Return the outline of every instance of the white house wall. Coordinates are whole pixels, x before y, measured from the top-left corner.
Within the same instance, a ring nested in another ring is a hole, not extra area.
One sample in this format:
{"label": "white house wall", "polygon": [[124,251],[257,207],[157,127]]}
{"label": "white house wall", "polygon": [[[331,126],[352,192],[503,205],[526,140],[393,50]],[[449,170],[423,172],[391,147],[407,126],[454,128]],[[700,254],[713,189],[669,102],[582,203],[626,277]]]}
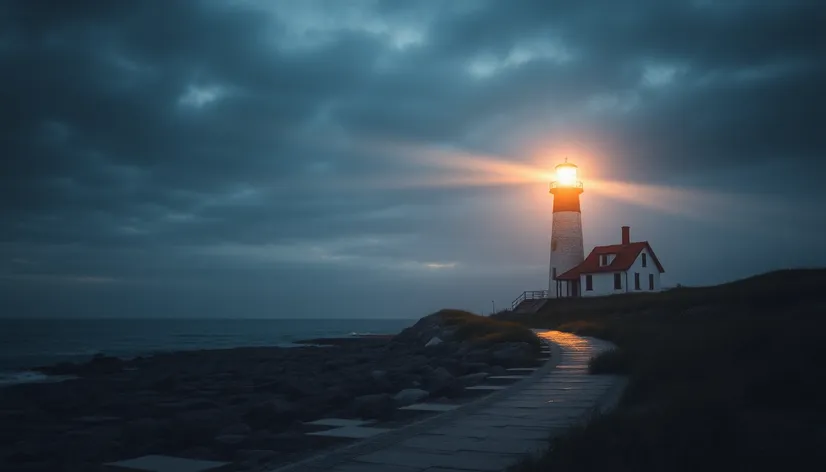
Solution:
{"label": "white house wall", "polygon": [[592,284],[593,290],[589,291],[585,290],[586,286],[586,275],[580,275],[581,296],[585,297],[602,296],[617,293],[624,293],[624,274],[623,277],[623,290],[614,290],[614,272],[608,273],[598,273],[592,274]]}
{"label": "white house wall", "polygon": [[[581,295],[585,297],[600,296],[623,293],[646,292],[650,292],[648,281],[649,273],[654,275],[654,291],[661,291],[660,277],[660,273],[648,249],[643,249],[635,261],[627,272],[621,272],[622,289],[614,290],[614,272],[596,273],[592,274],[592,281],[593,291],[586,290],[586,275],[580,275]],[[635,290],[634,277],[635,272],[640,274],[640,290]],[[644,252],[647,256],[647,267],[642,267],[642,255]]]}

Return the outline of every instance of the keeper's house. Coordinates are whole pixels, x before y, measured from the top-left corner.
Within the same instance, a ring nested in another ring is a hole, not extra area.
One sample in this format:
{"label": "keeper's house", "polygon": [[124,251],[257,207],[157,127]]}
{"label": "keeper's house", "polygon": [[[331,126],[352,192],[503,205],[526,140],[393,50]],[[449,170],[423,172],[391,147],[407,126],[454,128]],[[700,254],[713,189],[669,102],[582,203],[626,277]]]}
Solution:
{"label": "keeper's house", "polygon": [[595,247],[585,259],[578,265],[555,278],[559,297],[584,297],[639,292],[653,292],[661,290],[660,275],[665,271],[647,241],[637,242],[630,242],[630,227],[624,226],[622,230],[622,244]]}

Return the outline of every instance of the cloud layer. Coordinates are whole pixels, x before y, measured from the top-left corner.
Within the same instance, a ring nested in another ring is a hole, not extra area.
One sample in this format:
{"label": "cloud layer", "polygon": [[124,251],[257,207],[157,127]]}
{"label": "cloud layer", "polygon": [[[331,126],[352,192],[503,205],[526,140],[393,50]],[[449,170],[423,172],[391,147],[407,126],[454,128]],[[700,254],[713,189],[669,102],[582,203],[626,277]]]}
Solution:
{"label": "cloud layer", "polygon": [[587,188],[582,202],[587,245],[614,243],[620,224],[632,224],[634,237],[649,240],[665,265],[670,283],[714,283],[780,267],[826,264],[826,252],[818,244],[826,224],[822,212],[826,114],[825,7],[818,2],[649,1],[628,6],[618,2],[532,2],[259,1],[154,3],[92,0],[73,2],[5,2],[0,8],[0,140],[4,157],[0,174],[0,297],[20,316],[155,316],[416,317],[446,305],[488,311],[492,299],[503,305],[524,290],[545,287],[551,202],[543,179],[564,152],[581,163]]}

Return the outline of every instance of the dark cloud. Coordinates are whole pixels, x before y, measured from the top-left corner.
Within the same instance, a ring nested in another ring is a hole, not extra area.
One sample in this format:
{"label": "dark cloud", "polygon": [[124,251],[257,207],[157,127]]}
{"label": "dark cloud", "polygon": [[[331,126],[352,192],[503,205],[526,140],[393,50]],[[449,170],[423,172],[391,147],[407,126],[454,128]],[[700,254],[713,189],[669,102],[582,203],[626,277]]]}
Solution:
{"label": "dark cloud", "polygon": [[[542,288],[546,271],[550,199],[540,181],[517,186],[458,184],[475,176],[473,168],[452,168],[458,152],[498,156],[507,163],[526,164],[544,148],[574,142],[600,151],[591,164],[604,179],[692,189],[675,197],[614,198],[588,190],[584,196],[586,245],[614,242],[616,225],[632,222],[637,236],[650,239],[666,263],[671,283],[712,283],[778,267],[826,264],[815,238],[826,226],[817,209],[826,196],[817,179],[823,174],[826,69],[820,56],[826,48],[826,8],[819,2],[717,2],[713,1],[585,2],[268,2],[264,1],[155,3],[92,0],[73,2],[5,2],[0,8],[0,140],[4,157],[0,166],[0,261],[0,293],[26,314],[54,314],[54,306],[82,306],[101,315],[128,305],[173,314],[222,315],[219,300],[245,298],[246,314],[264,316],[276,305],[300,317],[301,297],[322,286],[342,300],[343,315],[413,316],[444,304],[480,309],[478,300],[507,299],[527,288]],[[401,313],[361,313],[365,294],[381,292],[381,307],[402,299],[411,301]],[[422,157],[435,149],[448,149],[434,159],[444,167],[423,166]],[[200,290],[209,290],[212,303],[185,302]],[[40,290],[51,290],[57,300],[23,296]],[[79,302],[77,293],[94,295],[107,303]],[[653,209],[645,199],[668,203]]]}

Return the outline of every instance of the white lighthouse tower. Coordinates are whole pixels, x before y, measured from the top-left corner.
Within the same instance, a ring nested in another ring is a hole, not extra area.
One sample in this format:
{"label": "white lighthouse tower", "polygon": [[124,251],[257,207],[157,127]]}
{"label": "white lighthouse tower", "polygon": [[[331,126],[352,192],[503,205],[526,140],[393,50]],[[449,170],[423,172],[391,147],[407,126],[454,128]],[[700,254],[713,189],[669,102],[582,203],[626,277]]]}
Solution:
{"label": "white lighthouse tower", "polygon": [[582,263],[584,259],[583,237],[580,204],[580,196],[584,191],[582,182],[578,178],[578,169],[576,165],[568,163],[566,158],[565,163],[555,166],[557,180],[550,184],[550,192],[554,197],[550,260],[549,285],[548,298],[554,298],[572,296],[577,296],[579,290],[578,283],[572,284],[564,283],[555,279],[560,275]]}

